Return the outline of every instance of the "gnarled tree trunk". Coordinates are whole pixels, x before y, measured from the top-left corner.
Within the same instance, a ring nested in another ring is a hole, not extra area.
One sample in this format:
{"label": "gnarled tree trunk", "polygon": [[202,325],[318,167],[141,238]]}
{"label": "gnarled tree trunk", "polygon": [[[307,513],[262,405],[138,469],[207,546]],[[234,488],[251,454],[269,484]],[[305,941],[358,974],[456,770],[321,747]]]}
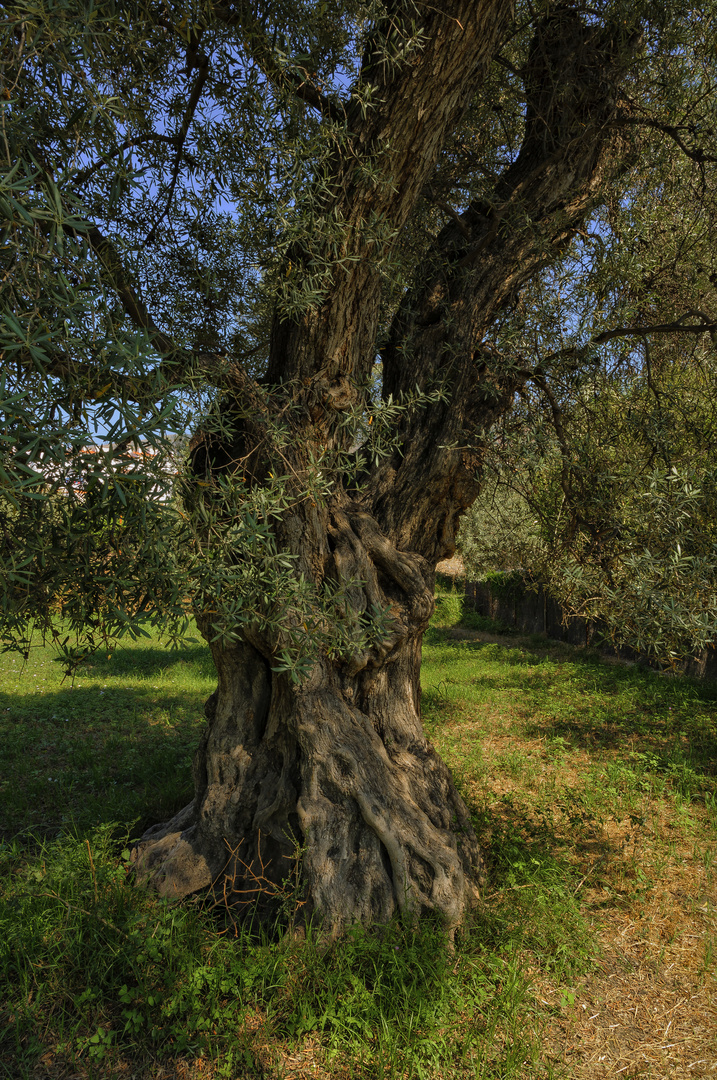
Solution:
{"label": "gnarled tree trunk", "polygon": [[378,647],[344,662],[318,659],[309,677],[297,686],[284,674],[273,672],[267,659],[250,643],[212,649],[220,681],[206,709],[209,724],[195,759],[196,800],[172,821],[146,834],[137,852],[141,870],[164,896],[177,897],[216,882],[229,904],[276,908],[301,856],[301,893],[307,901],[302,914],[320,917],[324,932],[333,936],[353,922],[382,923],[399,911],[415,916],[437,910],[452,931],[477,899],[482,873],[480,850],[465,806],[446,767],[423,734],[420,717],[421,639],[433,609],[433,567],[420,556],[397,552],[363,510],[349,503],[331,508],[323,561],[332,577],[358,577],[365,583],[356,605],[390,607],[393,621],[390,634]]}
{"label": "gnarled tree trunk", "polygon": [[[527,102],[524,147],[496,183],[492,200],[471,205],[435,237],[394,319],[383,354],[384,396],[442,385],[447,397],[433,407],[403,416],[397,450],[367,472],[359,500],[353,502],[338,478],[332,497],[314,510],[305,506],[282,524],[284,547],[298,559],[297,566],[319,589],[325,581],[361,581],[351,594],[357,613],[373,605],[391,611],[389,636],[372,650],[341,662],[320,654],[309,677],[298,686],[271,669],[272,644],[244,634],[243,644],[213,650],[219,681],[207,711],[209,724],[195,761],[195,802],[172,821],[147,833],[137,850],[138,867],[165,896],[180,896],[213,883],[235,904],[279,897],[300,852],[306,914],[317,916],[332,936],[352,921],[383,922],[395,912],[439,911],[452,931],[477,899],[482,859],[468,813],[447,770],[421,731],[419,677],[421,641],[432,610],[435,563],[453,553],[459,519],[477,495],[482,439],[527,380],[543,374],[496,356],[490,345],[490,328],[526,282],[560,253],[593,208],[624,155],[616,153],[614,120],[623,60],[632,48],[626,28],[587,26],[568,4],[538,22],[524,77]],[[304,420],[304,445],[318,454],[338,443],[336,414],[360,403],[375,360],[380,285],[361,223],[372,210],[398,231],[428,178],[438,149],[464,108],[496,45],[508,8],[498,2],[454,2],[426,13],[426,43],[407,66],[374,64],[368,48],[363,76],[377,85],[377,105],[355,139],[354,154],[371,158],[377,171],[364,189],[351,155],[336,164],[336,202],[330,213],[346,222],[344,259],[323,302],[294,319],[276,317],[266,384],[283,383]],[[240,378],[235,389],[244,463],[269,436],[260,415],[271,407],[272,391]],[[246,400],[256,400],[256,424],[247,420]],[[254,474],[259,484],[267,469],[258,461]]]}

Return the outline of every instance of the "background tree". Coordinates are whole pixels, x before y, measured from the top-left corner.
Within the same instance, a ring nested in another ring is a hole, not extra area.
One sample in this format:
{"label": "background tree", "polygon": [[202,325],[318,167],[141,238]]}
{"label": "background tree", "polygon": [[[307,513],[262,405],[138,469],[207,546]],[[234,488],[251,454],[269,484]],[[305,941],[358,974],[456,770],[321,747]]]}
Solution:
{"label": "background tree", "polygon": [[[440,912],[451,932],[477,898],[482,862],[466,806],[420,728],[420,643],[432,610],[434,565],[453,551],[458,523],[479,492],[479,476],[495,427],[533,384],[551,401],[553,379],[601,362],[599,333],[551,322],[550,275],[591,281],[615,211],[641,191],[663,194],[665,160],[685,158],[698,205],[710,190],[714,53],[708,15],[651,5],[508,4],[493,0],[369,3],[246,3],[45,5],[34,1],[5,5],[2,24],[3,268],[5,632],[14,639],[34,619],[53,632],[52,607],[98,639],[153,620],[178,633],[190,603],[214,656],[219,680],[195,763],[196,799],[172,821],[147,833],[138,849],[140,870],[168,897],[222,882],[236,903],[254,900],[258,876],[279,883],[299,852],[306,907],[334,934],[350,921],[383,922],[395,912]],[[189,428],[196,430],[175,501],[147,498],[160,481],[170,432]],[[634,322],[604,331],[618,340],[644,330],[650,308],[633,272],[625,288],[644,299],[624,308]],[[700,339],[713,323],[690,307],[669,320]],[[122,454],[140,440],[156,452],[129,476]],[[51,544],[34,524],[52,496],[56,507]],[[84,497],[73,498],[63,476],[69,459],[84,478]],[[104,451],[86,450],[93,428]],[[582,308],[589,321],[592,285]]]}
{"label": "background tree", "polygon": [[[632,168],[629,200],[617,189],[591,221],[591,234],[542,280],[534,283],[543,320],[561,327],[560,347],[550,355],[539,319],[532,318],[529,337],[522,327],[513,327],[533,374],[521,394],[521,403],[492,431],[483,491],[462,524],[460,540],[469,574],[518,567],[547,586],[570,613],[599,618],[617,643],[628,643],[667,662],[683,658],[714,642],[717,635],[717,564],[714,445],[715,441],[714,265],[712,245],[714,205],[704,174],[692,171],[688,154],[658,158],[661,201],[654,199],[654,161]],[[576,275],[574,260],[580,249],[582,273]],[[544,374],[546,353],[550,361],[550,376]]]}

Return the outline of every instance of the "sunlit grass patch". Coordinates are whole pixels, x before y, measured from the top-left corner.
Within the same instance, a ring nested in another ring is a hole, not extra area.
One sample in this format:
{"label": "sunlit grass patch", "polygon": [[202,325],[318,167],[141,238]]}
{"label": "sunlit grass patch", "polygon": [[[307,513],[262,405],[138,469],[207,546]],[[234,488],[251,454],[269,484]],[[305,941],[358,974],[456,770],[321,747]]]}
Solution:
{"label": "sunlit grass patch", "polygon": [[[664,676],[635,665],[610,663],[595,654],[539,638],[503,637],[466,628],[463,641],[456,640],[461,626],[436,624],[425,649],[423,667],[425,714],[430,737],[450,765],[472,812],[490,867],[489,912],[509,911],[516,927],[530,928],[515,943],[535,996],[543,1056],[563,1066],[570,1077],[694,1075],[695,1061],[717,1066],[717,990],[714,941],[717,922],[716,852],[717,686]],[[653,1000],[655,1016],[666,1016],[661,1034],[672,1019],[670,1039],[660,1041],[651,1015],[640,1011],[646,985]]]}

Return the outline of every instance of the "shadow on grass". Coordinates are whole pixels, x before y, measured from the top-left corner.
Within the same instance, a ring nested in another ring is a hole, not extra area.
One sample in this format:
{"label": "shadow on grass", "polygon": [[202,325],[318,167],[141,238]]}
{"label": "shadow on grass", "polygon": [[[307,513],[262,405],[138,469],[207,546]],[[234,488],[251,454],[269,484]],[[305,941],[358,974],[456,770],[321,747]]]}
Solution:
{"label": "shadow on grass", "polygon": [[128,727],[140,724],[174,726],[177,720],[183,720],[202,712],[202,702],[210,695],[193,691],[182,693],[173,689],[170,693],[159,687],[147,687],[139,686],[135,688],[84,686],[80,682],[45,693],[13,694],[0,691],[0,725],[15,722],[39,722],[53,724],[58,728],[73,719],[97,727],[118,724]]}
{"label": "shadow on grass", "polygon": [[136,832],[173,815],[192,798],[191,762],[204,725],[202,706],[206,693],[193,692],[184,694],[153,687],[118,688],[83,687],[77,684],[51,692],[14,695],[0,692],[0,794],[0,837],[6,840],[21,833],[53,836],[74,829],[81,833],[108,821],[137,821]]}
{"label": "shadow on grass", "polygon": [[[329,948],[308,933],[303,942],[290,934],[278,939],[256,936],[241,928],[237,937],[218,936],[199,904],[165,905],[141,890],[128,888],[110,829],[98,829],[88,842],[70,836],[42,848],[33,865],[5,859],[8,916],[6,922],[10,962],[0,952],[0,972],[10,989],[6,1001],[0,1001],[0,1074],[30,1080],[40,1074],[98,1077],[196,1074],[190,1065],[203,1057],[212,1075],[240,1078],[284,1075],[287,1056],[307,1034],[332,1057],[341,1053],[340,1068],[330,1074],[360,1078],[466,1075],[460,1065],[465,1051],[496,1069],[481,1070],[482,1076],[521,1077],[526,1059],[537,1060],[538,1049],[529,1026],[532,1012],[528,987],[511,952],[493,957],[476,940],[452,956],[445,948],[445,929],[428,918],[415,928],[394,920],[377,933],[356,926]],[[281,1052],[280,1062],[265,1071],[260,1065],[268,1045]],[[512,1055],[516,1058],[509,1069],[503,1061]]]}
{"label": "shadow on grass", "polygon": [[[483,905],[471,931],[474,943],[493,952],[526,949],[539,959],[540,966],[561,981],[571,979],[588,968],[595,949],[592,931],[582,907],[580,889],[589,860],[576,860],[574,846],[558,833],[550,816],[539,812],[527,815],[525,806],[508,798],[490,812],[473,810],[473,821],[485,861],[488,883]],[[619,850],[606,838],[600,842],[601,856],[608,860],[619,855]]]}
{"label": "shadow on grass", "polygon": [[169,672],[179,667],[190,667],[196,670],[197,675],[203,677],[212,676],[215,670],[208,646],[203,643],[198,643],[174,649],[139,645],[117,648],[110,657],[100,653],[94,655],[90,661],[79,669],[79,677],[87,676],[98,677],[123,677],[127,675],[138,677],[150,677]]}

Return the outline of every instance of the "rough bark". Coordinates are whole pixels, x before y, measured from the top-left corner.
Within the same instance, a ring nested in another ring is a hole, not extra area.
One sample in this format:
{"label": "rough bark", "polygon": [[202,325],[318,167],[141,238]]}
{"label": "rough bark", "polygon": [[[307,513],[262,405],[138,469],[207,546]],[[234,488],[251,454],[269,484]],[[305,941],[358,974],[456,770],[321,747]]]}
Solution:
{"label": "rough bark", "polygon": [[[232,902],[267,901],[280,885],[300,844],[307,914],[317,913],[331,935],[352,921],[385,921],[394,912],[439,911],[452,929],[476,899],[482,861],[468,815],[447,770],[425,739],[420,724],[419,679],[421,640],[433,607],[433,564],[399,548],[379,530],[369,508],[355,506],[337,490],[335,504],[312,511],[305,504],[281,525],[282,541],[298,558],[297,567],[320,588],[324,580],[355,578],[365,583],[352,598],[358,612],[371,605],[390,609],[393,622],[388,638],[364,655],[339,663],[320,656],[310,677],[298,688],[271,670],[272,641],[250,640],[231,649],[213,649],[220,682],[208,710],[209,725],[195,764],[197,793],[192,807],[145,836],[136,853],[139,871],[167,896],[178,896],[216,882]],[[359,400],[374,361],[380,295],[373,220],[388,245],[405,222],[445,140],[489,65],[512,7],[503,0],[451,0],[441,6],[392,3],[368,42],[359,81],[361,91],[371,88],[372,103],[364,115],[358,105],[347,109],[345,135],[335,156],[333,181],[306,195],[311,206],[342,227],[342,249],[323,302],[290,319],[278,310],[272,334],[267,384],[286,384],[295,415],[304,419],[303,451],[297,450],[295,469],[300,472],[307,453],[336,442],[335,413]],[[269,466],[252,448],[266,444],[257,396],[247,417],[245,382],[237,392],[237,434],[234,444],[195,453],[195,468],[208,474],[241,459],[244,472],[259,484]],[[389,61],[380,46],[417,29],[424,41],[405,61]],[[320,249],[296,247],[291,253],[290,267],[324,257]]]}
{"label": "rough bark", "polygon": [[208,726],[195,760],[196,800],[171,821],[148,832],[134,853],[140,874],[167,897],[178,897],[213,884],[230,905],[274,911],[287,896],[287,884],[301,859],[300,885],[295,899],[305,901],[300,917],[318,917],[325,934],[333,937],[353,922],[383,923],[398,911],[412,918],[428,911],[439,912],[452,932],[476,901],[482,874],[481,855],[468,813],[446,767],[423,734],[420,718],[419,674],[422,636],[433,608],[433,568],[418,555],[398,552],[366,514],[350,503],[330,509],[325,556],[325,573],[336,578],[361,577],[365,584],[353,599],[358,609],[375,603],[392,610],[390,634],[376,647],[339,663],[320,657],[307,680],[295,687],[285,675],[273,673],[263,653],[247,642],[231,648],[212,647],[220,682],[207,705]]}
{"label": "rough bark", "polygon": [[460,518],[477,497],[484,435],[505,411],[531,374],[516,355],[504,358],[491,347],[491,329],[497,318],[517,300],[522,286],[561,254],[597,204],[609,181],[629,164],[630,152],[616,121],[621,81],[640,40],[635,28],[586,26],[574,9],[557,7],[536,29],[524,77],[527,102],[525,132],[521,152],[497,182],[489,201],[472,203],[440,232],[417,271],[415,286],[404,296],[383,352],[384,393],[397,397],[417,386],[445,388],[447,401],[405,421],[400,449],[376,471],[371,484],[371,505],[382,528],[400,545],[436,561],[453,555]]}
{"label": "rough bark", "polygon": [[[358,387],[370,377],[375,358],[375,343],[380,301],[380,260],[405,223],[449,133],[455,127],[492,60],[513,5],[505,0],[453,0],[434,6],[399,2],[387,4],[386,19],[379,22],[367,45],[359,85],[361,94],[370,89],[371,104],[365,115],[357,102],[347,109],[345,143],[337,152],[332,181],[323,183],[321,197],[309,190],[306,201],[324,214],[327,235],[334,236],[336,222],[341,226],[341,246],[325,301],[292,319],[279,310],[272,333],[267,383],[300,381],[315,424],[330,425],[333,412],[359,399]],[[410,53],[407,62],[391,62],[384,54],[405,34],[421,33],[424,44]],[[291,254],[292,263],[309,265],[323,256],[319,229],[317,246],[297,247]]]}
{"label": "rough bark", "polygon": [[[481,432],[510,407],[515,391],[530,373],[494,364],[487,336],[491,324],[533,274],[558,254],[588,214],[615,162],[612,124],[626,36],[584,25],[573,9],[560,8],[538,25],[524,78],[528,102],[523,150],[501,179],[489,204],[473,204],[436,238],[395,318],[383,359],[385,394],[442,384],[448,399],[404,422],[398,451],[371,472],[354,502],[337,481],[335,496],[323,506],[299,505],[279,527],[280,541],[298,558],[297,568],[313,582],[360,580],[351,595],[356,613],[375,605],[392,612],[387,638],[365,653],[338,661],[319,654],[309,678],[297,687],[271,669],[274,643],[249,634],[233,648],[212,647],[220,682],[207,708],[208,726],[195,762],[196,796],[191,807],[144,837],[136,852],[139,871],[165,895],[175,897],[212,884],[233,904],[277,905],[285,894],[283,884],[300,858],[304,913],[319,918],[331,936],[353,921],[384,922],[394,913],[440,912],[452,931],[477,899],[483,865],[468,813],[446,768],[421,732],[419,679],[421,640],[431,614],[435,563],[453,550],[459,517],[477,495]],[[346,251],[353,257],[322,304],[293,320],[276,318],[268,383],[283,381],[303,428],[301,454],[320,451],[332,439],[335,412],[357,400],[357,387],[373,366],[378,314],[378,278],[362,240],[361,224],[371,207],[398,229],[414,204],[438,150],[492,52],[502,20],[500,4],[464,4],[428,17],[429,43],[411,65],[384,79],[367,54],[363,78],[379,78],[384,101],[356,137],[369,156],[382,139],[391,150],[380,156],[386,180],[372,190],[346,182],[346,162],[337,163],[335,212],[346,222]],[[257,450],[268,437],[261,410],[271,408],[272,392],[254,389],[251,410],[237,406],[238,443],[195,454],[195,467],[209,474],[240,459],[257,484],[269,468]],[[441,76],[442,102],[431,81],[433,69]],[[246,403],[249,390],[238,382],[234,393]]]}

